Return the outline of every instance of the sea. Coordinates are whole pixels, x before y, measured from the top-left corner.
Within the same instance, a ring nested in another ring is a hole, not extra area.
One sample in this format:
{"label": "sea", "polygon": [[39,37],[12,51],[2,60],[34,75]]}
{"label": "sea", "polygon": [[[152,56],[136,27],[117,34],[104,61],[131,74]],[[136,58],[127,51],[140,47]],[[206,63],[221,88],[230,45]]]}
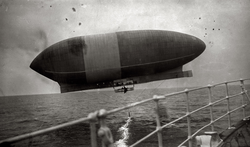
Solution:
{"label": "sea", "polygon": [[[76,92],[60,94],[27,95],[19,96],[6,96],[0,97],[0,140],[43,129],[74,120],[85,117],[90,113],[101,109],[110,110],[146,99],[151,98],[155,95],[161,95],[184,90],[184,88],[161,88],[159,89],[139,89],[125,93],[116,93],[112,90],[103,90]],[[111,130],[116,147],[127,147],[156,129],[155,112],[155,102],[152,101],[108,116],[106,120],[107,125]],[[90,127],[88,123],[82,123],[54,131],[47,134],[24,140],[13,144],[13,146],[60,147],[70,147],[74,146],[89,147],[91,143],[90,138]],[[159,101],[161,125],[165,124],[186,114],[187,106],[187,101],[185,93],[177,96],[172,96]],[[187,120],[185,118],[163,129],[163,142],[164,146],[177,146],[187,138]],[[208,89],[193,92],[189,92],[189,99],[190,111],[194,110],[209,103]],[[207,108],[191,115],[191,131],[195,132],[201,127],[210,122],[210,109]],[[213,108],[213,117],[215,119],[227,112],[227,102],[225,101],[216,104]],[[225,87],[219,86],[212,89],[212,101],[226,97],[226,92]],[[228,128],[228,118],[227,116],[214,124],[215,131],[219,133]],[[156,134],[139,144],[138,147],[146,147],[157,146],[158,142]],[[242,96],[237,96],[229,101],[231,111],[242,104]],[[243,110],[241,109],[231,114],[231,123],[235,125],[243,116]],[[229,85],[229,94],[236,94],[241,92],[240,85]],[[250,116],[250,106],[245,107],[245,115]],[[199,133],[202,134],[206,131],[210,131],[212,127],[209,127]],[[245,85],[246,89],[250,92],[250,85]],[[98,145],[102,141],[98,138]],[[245,103],[248,99],[244,97]]]}

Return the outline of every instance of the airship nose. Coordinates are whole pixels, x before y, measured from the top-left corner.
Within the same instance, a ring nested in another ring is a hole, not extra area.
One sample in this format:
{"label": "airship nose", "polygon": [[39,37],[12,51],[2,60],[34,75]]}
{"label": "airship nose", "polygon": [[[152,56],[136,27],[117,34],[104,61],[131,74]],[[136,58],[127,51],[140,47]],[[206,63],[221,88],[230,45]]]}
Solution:
{"label": "airship nose", "polygon": [[195,39],[194,47],[193,48],[196,55],[197,56],[198,56],[205,50],[206,46],[206,45],[201,39],[194,37]]}
{"label": "airship nose", "polygon": [[30,67],[30,68],[37,72],[42,69],[39,67],[39,64],[37,58],[36,58],[31,62]]}
{"label": "airship nose", "polygon": [[30,68],[39,73],[43,75],[46,74],[44,72],[44,68],[43,64],[44,64],[42,59],[42,55],[44,54],[39,54],[32,62],[30,65]]}
{"label": "airship nose", "polygon": [[32,62],[30,66],[30,68],[43,75],[53,80],[63,80],[65,79],[60,77],[66,75],[65,72],[71,72],[71,73],[84,71],[83,52],[84,45],[84,41],[82,37],[74,37],[76,38],[72,38],[64,40],[54,44],[47,48],[36,57]]}

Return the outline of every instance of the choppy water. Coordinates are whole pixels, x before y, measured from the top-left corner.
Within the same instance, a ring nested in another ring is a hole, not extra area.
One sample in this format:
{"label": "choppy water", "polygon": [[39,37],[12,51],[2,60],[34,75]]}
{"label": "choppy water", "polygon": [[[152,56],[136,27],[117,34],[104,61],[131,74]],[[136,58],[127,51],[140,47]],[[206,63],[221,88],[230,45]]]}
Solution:
{"label": "choppy water", "polygon": [[[151,90],[136,90],[125,94],[121,93],[114,93],[113,91],[79,92],[75,93],[26,96],[0,97],[0,140],[30,132],[35,131],[87,116],[89,113],[102,108],[109,110],[129,104],[138,101],[152,97],[156,94],[165,94],[178,91],[184,89],[155,89]],[[111,129],[115,141],[118,141],[124,137],[119,129],[127,123],[129,111],[131,114],[131,118],[129,123],[125,127],[128,131],[129,136],[127,136],[125,144],[131,144],[145,136],[154,130],[156,125],[154,111],[155,104],[152,102],[117,113],[107,118],[108,125]],[[17,146],[67,146],[90,146],[90,134],[89,126],[86,122],[66,128],[44,135],[20,142],[15,144]],[[186,113],[186,99],[184,95],[170,97],[164,101],[160,101],[162,125],[163,124],[177,118],[178,118]],[[186,120],[184,119],[175,124],[174,125],[163,130],[164,145],[175,146],[186,139],[187,129]],[[202,90],[198,92],[192,92],[189,94],[190,98],[189,102],[192,110],[208,103],[208,94],[207,90]],[[199,115],[192,115],[192,132],[210,121],[209,109],[201,111]],[[227,107],[226,102],[222,102],[214,107],[214,117],[217,118],[217,116],[225,113]],[[158,143],[156,134],[138,146],[148,147],[149,146],[154,146]],[[227,128],[227,117],[215,124],[215,129],[219,132],[226,128]],[[213,94],[216,99],[225,96],[225,88],[219,87],[215,89]],[[241,105],[241,97],[237,97],[236,99],[229,101],[232,105],[231,109]],[[232,114],[232,120],[234,124],[241,118],[242,111]],[[235,94],[241,91],[239,86],[230,86],[230,92]],[[250,108],[247,107],[246,115],[250,115]],[[250,85],[246,88],[250,91]]]}

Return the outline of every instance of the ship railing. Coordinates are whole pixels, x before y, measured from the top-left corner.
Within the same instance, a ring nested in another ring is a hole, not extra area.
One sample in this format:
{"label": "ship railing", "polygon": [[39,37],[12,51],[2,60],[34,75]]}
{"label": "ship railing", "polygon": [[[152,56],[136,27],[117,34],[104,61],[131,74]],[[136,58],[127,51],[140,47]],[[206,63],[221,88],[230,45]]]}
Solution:
{"label": "ship railing", "polygon": [[[162,130],[168,127],[181,120],[186,118],[187,124],[187,130],[188,134],[187,139],[182,142],[178,147],[182,147],[188,144],[189,147],[192,147],[192,141],[196,135],[207,127],[211,127],[211,131],[214,132],[215,130],[214,123],[220,120],[225,117],[228,117],[228,128],[232,127],[231,116],[232,113],[242,109],[243,119],[247,118],[245,110],[247,105],[250,103],[250,98],[245,87],[245,82],[249,82],[250,79],[242,79],[233,81],[223,82],[218,84],[195,88],[163,95],[156,95],[152,98],[147,99],[137,102],[126,105],[127,106],[117,108],[107,111],[103,109],[89,114],[89,116],[84,118],[62,124],[45,129],[25,134],[11,138],[0,141],[0,146],[4,146],[13,144],[22,140],[29,139],[39,135],[47,134],[47,133],[84,122],[88,122],[90,125],[91,147],[98,147],[97,136],[102,139],[102,147],[111,147],[114,141],[110,130],[107,126],[106,121],[107,116],[136,106],[141,105],[148,102],[153,101],[155,102],[155,107],[156,129],[130,146],[131,147],[136,146],[150,137],[157,134],[158,140],[158,146],[161,147],[163,146],[163,141]],[[186,114],[168,123],[161,126],[161,122],[159,101],[166,99],[172,96],[180,95],[184,94],[186,98]],[[210,114],[210,122],[199,129],[196,132],[192,133],[191,126],[191,115],[197,112],[209,108]],[[194,91],[203,90],[208,89],[208,97],[209,101],[208,104],[197,109],[191,111],[189,101],[190,103],[190,98],[189,93]],[[223,101],[227,101],[227,112],[214,120],[213,106]],[[212,101],[213,93],[212,95],[213,88],[224,85],[226,88],[226,96],[216,101]],[[242,105],[230,110],[229,98],[230,99],[241,96]],[[234,84],[240,84],[241,88],[241,92],[237,94],[230,94],[228,85],[233,83]],[[99,122],[100,126],[99,130],[97,132],[96,123]],[[222,143],[223,141],[219,139],[218,145]]]}

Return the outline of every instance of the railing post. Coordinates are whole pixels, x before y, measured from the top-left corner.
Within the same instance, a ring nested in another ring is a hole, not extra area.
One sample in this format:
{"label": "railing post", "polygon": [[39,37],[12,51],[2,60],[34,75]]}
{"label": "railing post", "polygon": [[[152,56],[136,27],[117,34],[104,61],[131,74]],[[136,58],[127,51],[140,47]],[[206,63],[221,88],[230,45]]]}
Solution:
{"label": "railing post", "polygon": [[247,92],[247,90],[245,90],[244,81],[243,79],[242,82],[242,86],[241,87],[243,92],[244,90],[244,95],[245,95],[248,101],[248,104],[250,102],[250,98]]}
{"label": "railing post", "polygon": [[227,102],[227,106],[228,120],[228,128],[231,128],[231,119],[230,106],[229,96],[228,83],[225,83],[226,89],[226,94]]}
{"label": "railing post", "polygon": [[242,106],[243,118],[247,117],[246,116],[245,112],[244,99],[245,92],[244,85],[244,81],[241,79],[240,78],[242,92],[242,104],[243,108]]}
{"label": "railing post", "polygon": [[209,98],[210,112],[211,126],[211,130],[214,131],[214,125],[213,112],[212,98],[212,90],[211,92],[212,85],[208,85],[209,94]]}
{"label": "railing post", "polygon": [[156,111],[155,109],[156,119],[157,127],[155,128],[159,131],[157,131],[158,141],[158,145],[159,147],[163,147],[162,131],[162,130],[160,122],[159,106],[159,99],[157,99],[163,97],[161,96],[154,95],[154,98],[153,96],[156,106]]}
{"label": "railing post", "polygon": [[91,147],[97,147],[97,135],[96,126],[98,111],[91,113],[88,115],[88,118],[91,118],[89,122],[90,124],[90,128],[91,142]]}
{"label": "railing post", "polygon": [[106,110],[102,109],[101,109],[98,114],[98,116],[100,127],[98,131],[98,135],[102,140],[102,147],[112,147],[113,145],[113,141],[114,143],[113,137],[111,131],[107,126],[105,120],[106,116],[105,113],[106,115]]}
{"label": "railing post", "polygon": [[189,93],[188,89],[185,89],[186,98],[187,110],[187,118],[188,132],[188,139],[189,147],[192,147],[192,143],[191,138],[192,134],[191,129],[191,124],[190,120],[191,122],[190,113],[189,99],[188,94]]}

